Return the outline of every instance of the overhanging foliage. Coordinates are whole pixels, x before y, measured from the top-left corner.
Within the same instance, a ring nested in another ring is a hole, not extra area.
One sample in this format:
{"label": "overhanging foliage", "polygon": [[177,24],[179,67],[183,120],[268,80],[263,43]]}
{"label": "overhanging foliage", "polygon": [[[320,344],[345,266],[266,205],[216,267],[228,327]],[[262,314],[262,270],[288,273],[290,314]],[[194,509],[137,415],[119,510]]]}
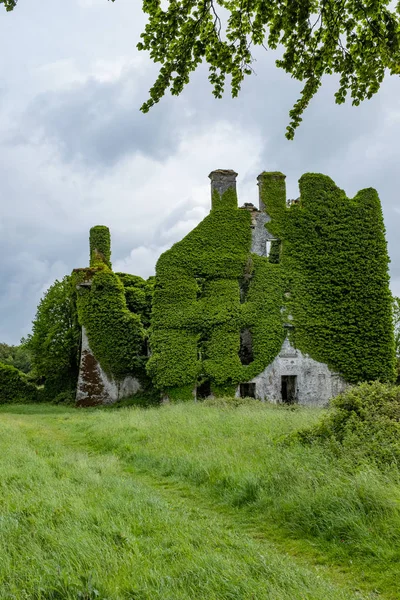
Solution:
{"label": "overhanging foliage", "polygon": [[[191,74],[203,62],[207,63],[214,96],[220,98],[223,94],[227,76],[230,77],[232,96],[237,96],[244,78],[253,72],[253,46],[275,50],[282,47],[283,55],[275,64],[304,84],[301,94],[289,114],[291,119],[285,137],[292,139],[307,106],[320,87],[324,75],[338,74],[340,78],[339,88],[335,95],[336,104],[344,103],[349,92],[354,106],[378,92],[386,74],[400,74],[400,3],[393,7],[391,0],[245,0],[170,0],[166,3],[159,0],[143,0],[142,8],[149,17],[137,49],[148,51],[152,60],[161,65],[158,77],[150,90],[150,96],[141,109],[146,112],[170,90],[173,95],[179,95],[189,80]],[[9,12],[15,8],[17,0],[0,0]]]}
{"label": "overhanging foliage", "polygon": [[148,51],[152,60],[161,64],[158,78],[150,90],[150,97],[141,108],[146,113],[169,89],[173,95],[179,95],[189,80],[190,74],[203,62],[207,63],[214,96],[220,98],[224,91],[227,76],[230,76],[232,96],[237,96],[244,77],[253,72],[252,47],[261,45],[266,49],[282,48],[284,54],[275,64],[304,84],[301,95],[290,112],[290,122],[285,136],[291,140],[302,119],[302,114],[319,88],[324,75],[336,74],[340,76],[339,88],[335,95],[336,104],[343,103],[349,91],[354,105],[370,98],[377,92],[386,74],[400,74],[400,5],[393,9],[389,0],[245,0],[170,0],[166,5],[159,0],[143,0],[143,9],[149,19],[138,45],[138,49]]}

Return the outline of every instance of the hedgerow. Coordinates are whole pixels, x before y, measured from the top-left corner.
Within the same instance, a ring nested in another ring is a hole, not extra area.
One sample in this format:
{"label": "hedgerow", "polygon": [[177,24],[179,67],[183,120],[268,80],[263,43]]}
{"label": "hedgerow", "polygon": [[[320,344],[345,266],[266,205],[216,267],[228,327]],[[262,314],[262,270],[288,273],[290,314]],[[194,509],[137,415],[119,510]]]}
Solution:
{"label": "hedgerow", "polygon": [[0,363],[0,404],[11,403],[23,403],[34,402],[39,399],[38,390],[31,382],[29,382],[24,374],[13,366],[7,365]]}
{"label": "hedgerow", "polygon": [[366,460],[375,462],[380,466],[394,465],[400,466],[400,387],[378,382],[369,383],[365,382],[358,386],[352,387],[331,401],[331,409],[316,426],[298,431],[295,437],[306,444],[318,442],[328,443],[332,449],[343,452],[345,456],[353,461],[359,462]]}

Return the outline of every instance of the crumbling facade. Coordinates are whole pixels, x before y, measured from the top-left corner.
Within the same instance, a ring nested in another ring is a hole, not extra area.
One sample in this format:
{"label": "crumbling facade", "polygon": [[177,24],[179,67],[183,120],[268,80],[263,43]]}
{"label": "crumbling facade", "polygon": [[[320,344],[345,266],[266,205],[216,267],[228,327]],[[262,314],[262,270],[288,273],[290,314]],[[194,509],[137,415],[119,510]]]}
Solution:
{"label": "crumbling facade", "polygon": [[258,178],[259,207],[248,203],[238,208],[235,171],[218,170],[211,173],[211,212],[196,228],[161,256],[157,264],[155,277],[145,281],[135,276],[111,272],[109,231],[99,226],[91,231],[91,268],[75,271],[80,320],[84,330],[77,400],[81,405],[111,402],[152,385],[165,400],[184,400],[222,395],[250,396],[275,402],[324,405],[348,385],[363,380],[393,380],[395,371],[394,347],[385,234],[379,198],[374,189],[365,189],[350,200],[326,175],[306,174],[300,180],[300,198],[287,202],[284,174],[263,172]]}

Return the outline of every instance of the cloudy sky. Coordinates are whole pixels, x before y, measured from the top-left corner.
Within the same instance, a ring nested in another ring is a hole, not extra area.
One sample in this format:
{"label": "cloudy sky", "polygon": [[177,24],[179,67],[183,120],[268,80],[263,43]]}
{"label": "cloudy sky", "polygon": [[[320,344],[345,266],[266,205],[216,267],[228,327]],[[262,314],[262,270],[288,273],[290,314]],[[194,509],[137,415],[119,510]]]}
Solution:
{"label": "cloudy sky", "polygon": [[288,197],[298,197],[298,178],[306,171],[326,173],[352,197],[361,187],[376,187],[383,205],[391,260],[392,290],[400,295],[400,205],[398,201],[400,178],[400,77],[388,79],[377,96],[358,108],[334,105],[333,97],[338,81],[329,77],[307,112],[293,143],[284,137],[289,111],[299,94],[300,84],[273,66],[276,55],[260,50],[254,67],[257,72],[244,83],[240,97],[233,101],[228,94],[222,101],[213,99],[205,68],[193,75],[190,85],[179,98],[166,97],[147,116],[138,111],[158,71],[145,54],[135,49],[145,21],[139,0],[71,0],[62,3],[51,0],[20,0],[13,14],[0,10],[0,229],[0,342],[16,343],[29,332],[38,301],[51,282],[88,262],[88,229],[95,224],[109,225],[112,236],[112,258],[115,269],[147,276],[153,273],[158,255],[194,227],[209,211],[210,199],[208,173],[215,168],[232,168],[238,172],[239,202],[257,202],[256,176],[263,170],[280,170],[287,175]]}

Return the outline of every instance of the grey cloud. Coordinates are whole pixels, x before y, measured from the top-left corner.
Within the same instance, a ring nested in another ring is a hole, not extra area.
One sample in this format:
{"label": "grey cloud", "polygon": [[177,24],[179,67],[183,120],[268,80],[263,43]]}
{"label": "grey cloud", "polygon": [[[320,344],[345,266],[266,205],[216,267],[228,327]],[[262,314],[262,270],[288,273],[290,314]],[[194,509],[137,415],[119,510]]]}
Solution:
{"label": "grey cloud", "polygon": [[[228,89],[224,100],[214,100],[204,67],[194,74],[188,87],[179,98],[166,97],[145,116],[138,110],[157,74],[150,62],[148,72],[139,75],[133,68],[123,72],[118,79],[107,82],[90,79],[69,89],[42,93],[31,100],[13,128],[14,138],[8,140],[8,150],[14,146],[35,148],[50,142],[62,162],[70,164],[70,173],[81,171],[88,180],[106,171],[113,172],[124,159],[140,153],[166,163],[174,155],[181,140],[202,131],[212,132],[218,122],[226,121],[239,129],[264,137],[264,149],[261,159],[246,176],[241,175],[241,164],[226,164],[223,152],[214,168],[233,168],[239,172],[238,189],[254,189],[253,203],[257,197],[256,177],[261,170],[281,170],[287,174],[288,197],[296,197],[298,190],[297,180],[306,171],[327,173],[351,196],[360,188],[372,186],[378,190],[384,209],[394,285],[400,294],[400,243],[398,239],[400,215],[393,210],[397,205],[400,121],[389,123],[388,112],[395,109],[399,92],[399,78],[384,83],[378,96],[356,108],[335,105],[333,95],[337,88],[336,79],[328,78],[308,109],[292,143],[284,138],[289,110],[299,96],[301,85],[274,66],[275,54],[261,51],[257,54],[256,73],[244,82],[239,98],[231,100]],[[51,182],[40,186],[40,178],[47,182],[45,164],[36,187],[25,157],[15,170],[0,169],[0,189],[2,208],[7,201],[17,208],[4,220],[0,212],[0,276],[3,283],[0,311],[5,316],[0,325],[0,341],[16,341],[26,330],[33,316],[40,291],[47,281],[88,262],[88,230],[91,223],[80,214],[64,228],[56,225],[65,218],[63,208],[69,201],[65,195],[56,206],[52,197],[60,189]],[[190,212],[196,204],[190,199],[191,189],[180,190],[177,176],[177,199],[188,198],[170,209],[162,221],[155,216],[148,223],[134,222],[123,231],[112,231],[112,261],[120,265],[133,249],[149,248],[148,256],[157,256],[157,250],[176,241],[196,220]],[[78,58],[82,48],[76,40],[86,38],[82,29],[69,47],[64,39],[65,55]],[[114,210],[123,213],[124,209],[116,193]],[[91,31],[94,56],[96,40]],[[206,183],[208,173],[201,173]],[[132,182],[132,197],[136,193]],[[238,133],[237,144],[242,144]]]}
{"label": "grey cloud", "polygon": [[[5,255],[0,272],[0,276],[3,283],[0,299],[0,311],[3,317],[0,323],[0,339],[7,343],[18,343],[20,338],[31,331],[31,322],[35,314],[36,307],[45,289],[58,278],[62,278],[69,267],[60,260],[42,260],[25,251],[18,252]],[[0,252],[4,249],[0,247]]]}
{"label": "grey cloud", "polygon": [[111,82],[101,82],[92,78],[81,84],[76,84],[72,89],[55,91],[41,94],[31,102],[22,119],[23,130],[15,133],[14,141],[41,138],[53,143],[65,161],[76,160],[91,167],[100,168],[111,167],[126,156],[138,153],[151,156],[159,160],[165,160],[175,149],[179,141],[179,120],[178,107],[167,99],[163,106],[158,105],[148,114],[140,113],[141,95],[132,89],[132,80],[142,91],[148,88],[148,80],[137,75],[133,68],[122,74],[120,78]]}

